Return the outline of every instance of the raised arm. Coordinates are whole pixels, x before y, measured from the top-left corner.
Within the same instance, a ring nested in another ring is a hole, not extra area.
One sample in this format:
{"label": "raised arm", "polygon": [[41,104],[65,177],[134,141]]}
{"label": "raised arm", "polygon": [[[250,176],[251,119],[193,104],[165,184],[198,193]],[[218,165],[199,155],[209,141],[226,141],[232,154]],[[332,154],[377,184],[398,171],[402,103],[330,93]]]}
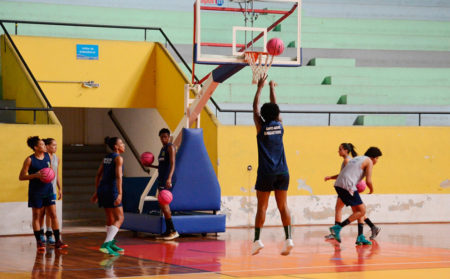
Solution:
{"label": "raised arm", "polygon": [[270,102],[275,104],[277,103],[276,98],[275,88],[276,84],[272,79],[269,84],[270,86]]}
{"label": "raised arm", "polygon": [[261,117],[259,109],[259,102],[262,89],[264,86],[265,81],[267,77],[266,75],[265,77],[261,79],[258,81],[257,90],[255,94],[254,100],[253,103],[253,117],[256,128],[258,133],[260,132],[262,125],[261,121]]}

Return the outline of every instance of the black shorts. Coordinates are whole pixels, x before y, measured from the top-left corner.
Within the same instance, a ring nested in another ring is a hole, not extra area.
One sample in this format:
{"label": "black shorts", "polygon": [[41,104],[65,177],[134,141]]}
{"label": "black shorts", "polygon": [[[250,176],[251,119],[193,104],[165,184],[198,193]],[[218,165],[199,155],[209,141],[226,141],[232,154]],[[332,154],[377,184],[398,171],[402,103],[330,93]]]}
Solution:
{"label": "black shorts", "polygon": [[98,206],[100,207],[107,208],[113,208],[122,207],[122,203],[116,206],[114,203],[118,196],[118,194],[117,192],[107,191],[97,191],[98,202]]}
{"label": "black shorts", "polygon": [[268,192],[276,190],[282,190],[287,191],[288,189],[290,177],[289,174],[271,175],[262,175],[258,174],[255,186],[255,189],[259,191]]}
{"label": "black shorts", "polygon": [[362,204],[364,204],[363,203],[359,194],[358,191],[355,191],[352,196],[348,191],[344,189],[339,187],[335,187],[336,193],[337,191],[338,196],[343,202],[346,206],[356,206]]}
{"label": "black shorts", "polygon": [[28,202],[28,207],[33,208],[39,208],[55,205],[56,195],[53,193],[49,194],[33,194],[29,195]]}

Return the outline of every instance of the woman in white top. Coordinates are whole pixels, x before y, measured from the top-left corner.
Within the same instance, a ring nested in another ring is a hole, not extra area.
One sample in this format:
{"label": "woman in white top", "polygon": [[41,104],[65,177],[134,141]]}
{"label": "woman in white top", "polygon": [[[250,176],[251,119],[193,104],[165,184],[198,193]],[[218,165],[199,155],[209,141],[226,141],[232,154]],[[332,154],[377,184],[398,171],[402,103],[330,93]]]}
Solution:
{"label": "woman in white top", "polygon": [[[60,179],[58,173],[58,168],[60,164],[60,160],[56,154],[57,148],[57,144],[55,139],[51,138],[46,138],[48,139],[44,139],[44,142],[51,160],[51,166],[55,173],[55,177],[52,182],[54,197],[55,201],[56,199],[60,200],[62,199],[61,184]],[[56,244],[52,234],[51,217],[50,219],[47,211],[45,220],[47,229],[45,234],[47,239],[47,243],[51,245]],[[43,227],[43,224],[40,225]],[[56,211],[55,214],[56,216]]]}

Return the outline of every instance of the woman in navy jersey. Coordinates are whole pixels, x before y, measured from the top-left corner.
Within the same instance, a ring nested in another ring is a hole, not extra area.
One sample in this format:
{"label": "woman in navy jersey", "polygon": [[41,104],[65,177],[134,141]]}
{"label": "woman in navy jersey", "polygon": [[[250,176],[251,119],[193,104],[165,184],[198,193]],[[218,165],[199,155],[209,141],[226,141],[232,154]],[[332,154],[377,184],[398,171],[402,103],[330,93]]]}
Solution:
{"label": "woman in navy jersey", "polygon": [[95,203],[98,202],[99,207],[104,207],[106,218],[106,238],[99,250],[104,253],[116,256],[120,253],[124,253],[124,249],[117,246],[114,238],[122,225],[124,218],[122,203],[122,186],[123,164],[123,158],[119,155],[125,151],[125,146],[122,140],[116,137],[105,137],[105,143],[113,152],[106,155],[97,172],[96,179],[96,190],[90,200]]}
{"label": "woman in navy jersey", "polygon": [[[176,153],[174,145],[170,141],[170,131],[166,128],[164,128],[159,131],[159,135],[161,142],[163,146],[160,151],[158,158],[158,166],[150,166],[154,168],[158,168],[158,179],[157,177],[158,189],[159,191],[166,190],[171,190],[175,184],[176,178],[174,174],[175,168],[175,157]],[[166,226],[166,231],[157,239],[170,240],[180,237],[178,233],[175,229],[172,220],[170,207],[167,203],[167,205],[158,204],[163,212],[165,220]]]}
{"label": "woman in navy jersey", "polygon": [[40,225],[43,221],[46,208],[49,208],[48,213],[51,219],[53,232],[54,232],[56,242],[54,247],[58,249],[69,247],[60,240],[59,223],[56,214],[55,199],[53,194],[52,183],[44,183],[40,180],[41,176],[40,170],[51,167],[50,155],[46,151],[45,143],[37,136],[27,138],[27,144],[35,153],[27,157],[24,162],[19,176],[19,180],[29,180],[28,201],[28,207],[32,207],[32,224],[34,233],[37,243],[37,247],[39,251],[45,251],[45,243],[41,239],[43,232]]}
{"label": "woman in navy jersey", "polygon": [[271,191],[275,191],[275,197],[278,209],[280,213],[285,232],[285,243],[281,255],[288,255],[294,246],[291,235],[291,219],[289,210],[287,204],[287,192],[289,184],[289,173],[285,155],[283,141],[284,129],[281,121],[279,108],[276,102],[275,88],[275,83],[270,80],[270,102],[263,104],[260,112],[259,107],[260,95],[267,76],[258,81],[258,87],[254,98],[253,107],[253,117],[257,133],[258,159],[258,165],[257,178],[255,187],[257,194],[258,205],[255,220],[255,236],[252,248],[252,255],[257,254],[264,246],[260,238],[260,233],[265,221],[266,212]]}

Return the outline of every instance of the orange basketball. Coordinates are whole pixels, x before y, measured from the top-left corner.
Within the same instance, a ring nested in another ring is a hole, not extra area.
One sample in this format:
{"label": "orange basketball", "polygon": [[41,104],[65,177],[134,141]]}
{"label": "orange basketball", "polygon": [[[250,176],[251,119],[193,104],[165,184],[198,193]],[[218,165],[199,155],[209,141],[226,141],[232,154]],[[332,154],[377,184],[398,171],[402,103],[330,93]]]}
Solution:
{"label": "orange basketball", "polygon": [[141,154],[140,160],[144,166],[151,166],[154,160],[154,155],[150,152],[145,152]]}
{"label": "orange basketball", "polygon": [[40,180],[44,183],[48,183],[52,182],[55,177],[55,174],[52,168],[44,168],[40,170],[41,176]]}
{"label": "orange basketball", "polygon": [[173,196],[171,192],[167,190],[163,190],[159,192],[158,196],[158,200],[160,204],[165,205],[170,204],[173,199]]}

